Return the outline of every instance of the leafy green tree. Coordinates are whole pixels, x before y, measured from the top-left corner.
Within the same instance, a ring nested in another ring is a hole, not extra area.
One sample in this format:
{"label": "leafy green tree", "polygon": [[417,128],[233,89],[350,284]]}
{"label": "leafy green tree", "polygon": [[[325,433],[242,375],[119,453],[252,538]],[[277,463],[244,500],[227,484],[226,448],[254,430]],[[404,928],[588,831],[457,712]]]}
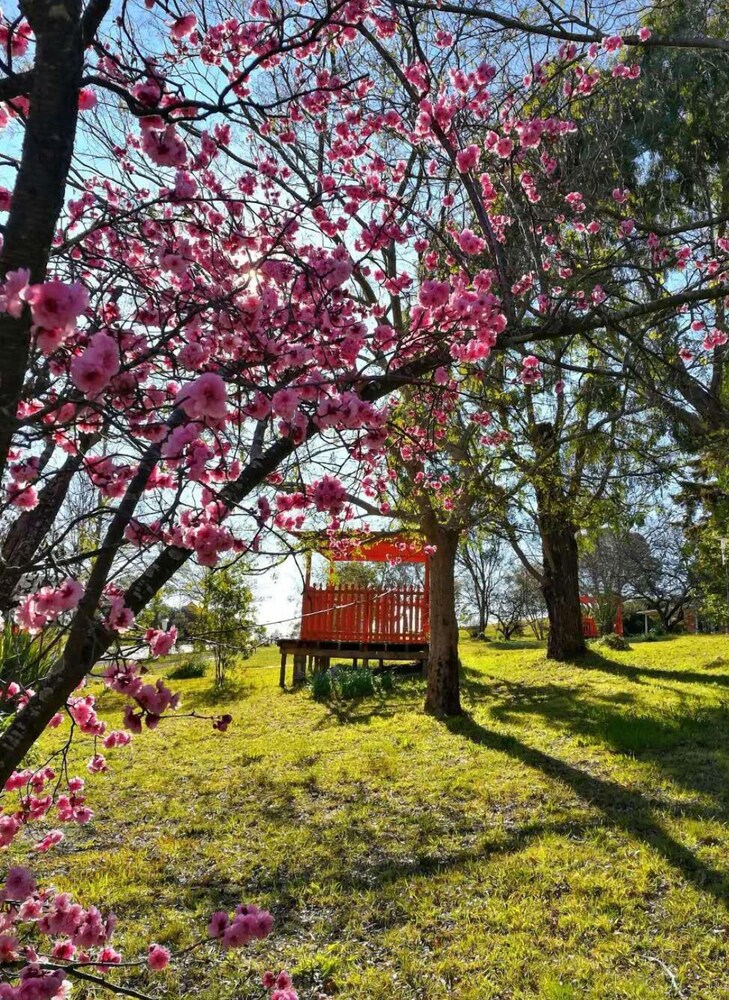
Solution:
{"label": "leafy green tree", "polygon": [[188,608],[192,630],[191,637],[195,643],[212,650],[215,667],[215,685],[220,688],[224,683],[228,672],[238,658],[247,658],[262,637],[262,629],[254,621],[254,596],[249,584],[249,574],[247,566],[242,561],[223,568],[206,569],[196,585],[198,601]]}

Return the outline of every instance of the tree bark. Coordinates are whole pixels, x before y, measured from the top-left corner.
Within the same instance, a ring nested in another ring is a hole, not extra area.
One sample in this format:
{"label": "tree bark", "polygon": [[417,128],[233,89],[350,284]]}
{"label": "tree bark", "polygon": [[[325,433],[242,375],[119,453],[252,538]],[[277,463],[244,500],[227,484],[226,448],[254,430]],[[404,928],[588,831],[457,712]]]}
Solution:
{"label": "tree bark", "polygon": [[431,559],[429,604],[430,608],[430,645],[427,669],[427,684],[425,710],[437,716],[455,716],[461,714],[459,683],[458,628],[455,607],[455,568],[459,537],[459,530],[430,523],[425,526],[429,543],[437,547]]}
{"label": "tree bark", "polygon": [[566,661],[585,655],[586,647],[582,626],[579,579],[579,560],[575,526],[570,517],[570,504],[565,492],[554,430],[552,424],[539,424],[537,430],[537,445],[542,454],[542,465],[536,492],[539,528],[543,560],[542,590],[548,613],[549,625],[547,656],[558,661]]}
{"label": "tree bark", "polygon": [[[82,79],[85,39],[81,15],[81,0],[25,0],[20,6],[35,34],[35,58],[30,91],[30,102],[20,163],[16,177],[0,260],[0,281],[10,270],[29,268],[31,281],[40,283],[45,279],[52,242],[64,202],[66,181],[73,153],[78,112],[78,96]],[[30,349],[30,311],[25,307],[19,319],[4,313],[0,315],[0,476],[4,470],[16,422],[17,406],[22,394]],[[100,21],[108,5],[98,4]]]}
{"label": "tree bark", "polygon": [[0,614],[6,615],[12,606],[14,591],[29,568],[43,542],[47,540],[59,511],[67,495],[71,481],[81,465],[88,446],[83,445],[78,453],[69,457],[48,481],[39,494],[38,505],[30,511],[23,511],[9,529],[0,549]]}

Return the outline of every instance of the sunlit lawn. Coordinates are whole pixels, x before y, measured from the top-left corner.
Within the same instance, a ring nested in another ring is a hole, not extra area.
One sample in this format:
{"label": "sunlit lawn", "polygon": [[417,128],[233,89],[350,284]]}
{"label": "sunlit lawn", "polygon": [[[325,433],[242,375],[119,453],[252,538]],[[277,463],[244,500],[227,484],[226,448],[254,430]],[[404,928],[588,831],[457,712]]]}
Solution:
{"label": "sunlit lawn", "polygon": [[[325,993],[350,998],[595,998],[729,998],[729,640],[720,636],[636,643],[630,653],[593,652],[583,668],[550,664],[535,643],[463,643],[465,718],[447,726],[421,713],[423,681],[398,678],[392,692],[362,702],[315,703],[308,692],[280,693],[276,649],[263,649],[235,674],[235,691],[216,704],[210,696],[211,679],[175,682],[187,709],[231,712],[236,722],[226,734],[214,733],[208,723],[178,719],[110,754],[112,774],[88,781],[96,816],[90,827],[70,829],[65,843],[42,861],[44,877],[118,913],[121,930],[117,943],[129,955],[151,938],[177,949],[192,942],[211,911],[248,900],[270,907],[277,920],[272,939],[213,966],[186,959],[179,972],[131,977],[136,987],[157,995],[238,1000],[261,996],[255,978],[264,967],[290,967],[303,998]],[[105,693],[101,703],[118,726],[118,698]]]}

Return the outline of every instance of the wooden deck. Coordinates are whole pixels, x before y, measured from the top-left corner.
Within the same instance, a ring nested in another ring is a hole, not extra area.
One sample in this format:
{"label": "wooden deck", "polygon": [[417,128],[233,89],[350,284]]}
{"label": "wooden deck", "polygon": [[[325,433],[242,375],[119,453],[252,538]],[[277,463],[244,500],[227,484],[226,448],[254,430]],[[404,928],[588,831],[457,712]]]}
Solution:
{"label": "wooden deck", "polygon": [[308,639],[283,639],[278,643],[281,656],[280,675],[279,682],[281,687],[285,688],[287,661],[290,655],[293,660],[293,684],[302,683],[306,677],[307,670],[325,670],[329,668],[332,658],[339,660],[351,660],[356,667],[361,662],[363,667],[368,667],[371,661],[376,661],[381,666],[384,661],[410,661],[419,662],[424,667],[429,651],[428,641],[392,641],[368,642]]}

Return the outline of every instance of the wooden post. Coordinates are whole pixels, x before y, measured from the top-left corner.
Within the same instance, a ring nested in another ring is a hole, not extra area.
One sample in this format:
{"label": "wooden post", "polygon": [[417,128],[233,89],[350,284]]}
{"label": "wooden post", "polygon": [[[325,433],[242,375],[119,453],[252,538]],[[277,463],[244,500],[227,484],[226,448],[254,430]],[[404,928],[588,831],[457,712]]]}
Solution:
{"label": "wooden post", "polygon": [[286,651],[282,651],[281,656],[281,661],[279,681],[279,685],[282,689],[285,688],[286,678],[286,669],[287,655]]}
{"label": "wooden post", "polygon": [[296,653],[293,658],[293,684],[295,685],[303,683],[306,678],[306,654]]}

